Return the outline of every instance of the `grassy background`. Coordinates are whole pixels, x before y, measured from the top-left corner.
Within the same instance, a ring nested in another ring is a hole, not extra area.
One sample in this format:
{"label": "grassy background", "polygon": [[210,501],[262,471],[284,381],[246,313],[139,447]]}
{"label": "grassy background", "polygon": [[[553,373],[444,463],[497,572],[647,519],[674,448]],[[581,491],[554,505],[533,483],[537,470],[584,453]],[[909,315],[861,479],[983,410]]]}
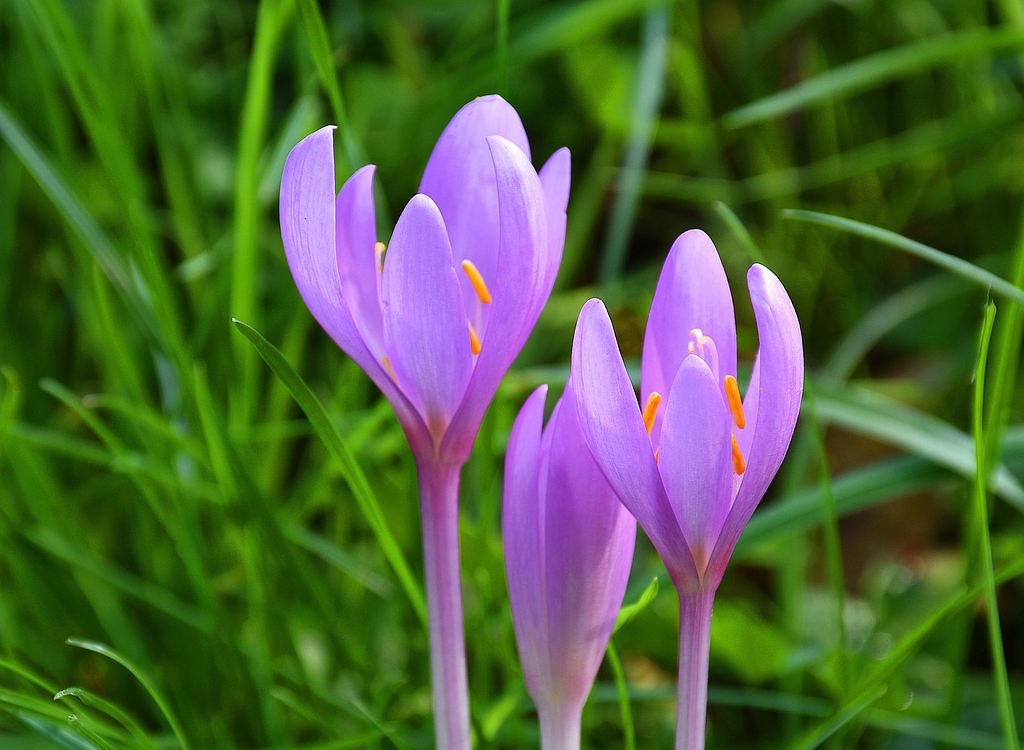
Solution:
{"label": "grassy background", "polygon": [[[1013,748],[1015,714],[1024,713],[1024,536],[1024,412],[1017,368],[1021,354],[1024,10],[1017,0],[715,0],[667,5],[647,0],[368,2],[141,0],[0,0],[0,748],[427,748],[432,743],[426,637],[417,607],[421,569],[414,470],[392,412],[358,369],[332,346],[301,304],[285,264],[276,220],[277,186],[287,149],[323,122],[339,122],[339,179],[368,160],[378,165],[385,228],[414,191],[431,145],[452,113],[475,95],[499,90],[521,111],[538,162],[564,143],[575,159],[566,254],[555,295],[489,413],[463,477],[463,569],[473,718],[480,748],[535,747],[538,733],[516,659],[499,538],[501,461],[510,423],[529,388],[564,383],[572,327],[581,302],[596,293],[608,300],[625,353],[638,363],[643,324],[661,259],[678,232],[700,225],[717,241],[736,293],[741,362],[751,363],[757,339],[741,279],[752,260],[763,260],[786,282],[804,326],[809,391],[791,455],[744,536],[718,597],[711,644],[710,747]],[[588,748],[671,746],[677,603],[658,560],[642,541],[627,599],[633,602],[656,576],[662,587],[617,634],[583,719]],[[275,373],[229,319],[246,321],[282,352]],[[898,233],[879,238],[795,208],[854,219]],[[910,239],[947,252],[971,264],[938,268]],[[281,377],[288,363],[304,378],[290,382],[308,410],[304,416]]]}

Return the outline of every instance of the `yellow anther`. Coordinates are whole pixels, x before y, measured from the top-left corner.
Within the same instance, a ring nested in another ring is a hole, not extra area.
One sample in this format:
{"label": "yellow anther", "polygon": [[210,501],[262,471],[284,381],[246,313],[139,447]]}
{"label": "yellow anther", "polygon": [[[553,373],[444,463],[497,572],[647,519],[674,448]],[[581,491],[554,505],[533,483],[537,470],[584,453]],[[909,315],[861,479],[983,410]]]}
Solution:
{"label": "yellow anther", "polygon": [[469,333],[472,355],[477,355],[481,352],[482,346],[480,340],[473,327],[472,324],[467,322]]}
{"label": "yellow anther", "polygon": [[485,304],[490,304],[492,300],[490,292],[479,271],[473,263],[469,259],[462,260],[462,267],[481,302]]}
{"label": "yellow anther", "polygon": [[701,328],[694,328],[689,331],[689,335],[693,338],[698,340],[704,338],[704,335]]}
{"label": "yellow anther", "polygon": [[724,378],[724,388],[728,405],[737,428],[741,429],[745,429],[745,416],[743,410],[742,400],[740,396],[737,381],[735,377],[729,375]]}
{"label": "yellow anther", "polygon": [[655,450],[654,457],[656,464],[659,462],[659,450]]}
{"label": "yellow anther", "polygon": [[383,268],[383,256],[386,250],[386,245],[382,242],[377,241],[374,247],[376,269],[379,273]]}
{"label": "yellow anther", "polygon": [[392,379],[397,379],[395,372],[389,357],[385,355],[382,357],[381,362],[382,365]]}
{"label": "yellow anther", "polygon": [[735,435],[732,435],[732,459],[734,470],[737,475],[742,475],[745,471],[746,466],[744,459],[737,442]]}
{"label": "yellow anther", "polygon": [[688,342],[688,354],[693,354],[696,352],[696,348],[694,343],[692,340]]}
{"label": "yellow anther", "polygon": [[654,424],[658,407],[663,397],[657,392],[652,392],[649,396],[643,411],[643,421],[648,435],[651,434]]}

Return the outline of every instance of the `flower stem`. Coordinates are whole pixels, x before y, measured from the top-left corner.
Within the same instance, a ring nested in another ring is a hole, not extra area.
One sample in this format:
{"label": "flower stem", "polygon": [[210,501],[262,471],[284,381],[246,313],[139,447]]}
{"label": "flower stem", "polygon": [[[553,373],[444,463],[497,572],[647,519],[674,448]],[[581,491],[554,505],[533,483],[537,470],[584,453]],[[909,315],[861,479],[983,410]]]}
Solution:
{"label": "flower stem", "polygon": [[680,595],[680,637],[676,739],[675,750],[704,750],[705,738],[710,628],[714,590]]}
{"label": "flower stem", "polygon": [[552,705],[542,708],[538,707],[538,711],[541,736],[541,750],[580,750],[581,744],[581,729],[582,707],[568,707],[556,705]]}
{"label": "flower stem", "polygon": [[420,489],[432,684],[436,747],[451,750],[468,750],[471,746],[459,559],[458,510],[459,466],[430,463],[419,466],[418,476]]}

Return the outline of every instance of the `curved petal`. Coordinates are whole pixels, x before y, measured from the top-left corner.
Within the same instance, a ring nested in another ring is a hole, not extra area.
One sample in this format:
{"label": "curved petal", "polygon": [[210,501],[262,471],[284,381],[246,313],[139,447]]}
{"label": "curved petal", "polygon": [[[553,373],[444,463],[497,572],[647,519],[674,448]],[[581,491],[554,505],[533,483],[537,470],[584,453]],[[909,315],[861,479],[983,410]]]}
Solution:
{"label": "curved petal", "polygon": [[690,548],[698,571],[704,571],[730,506],[732,497],[733,471],[731,456],[731,418],[713,374],[707,364],[698,356],[692,354],[683,361],[672,385],[663,417],[658,467],[671,504]]}
{"label": "curved petal", "polygon": [[368,348],[378,358],[383,356],[382,327],[380,297],[380,274],[377,267],[375,248],[377,239],[373,185],[375,166],[367,165],[356,171],[344,184],[336,199],[336,241],[337,263],[343,294],[349,305],[350,312],[357,325]]}
{"label": "curved petal", "polygon": [[462,398],[473,366],[469,331],[462,301],[462,294],[453,264],[451,249],[440,212],[428,196],[416,195],[409,203],[398,219],[384,266],[382,290],[383,304],[383,330],[386,349],[399,384],[419,411],[435,441],[439,439]]}
{"label": "curved petal", "polygon": [[302,299],[316,320],[346,354],[356,361],[390,401],[412,444],[420,444],[427,432],[415,410],[367,347],[343,297],[337,266],[336,244],[333,126],[327,126],[308,136],[293,148],[286,161],[281,181],[279,214],[283,242],[288,264]]}
{"label": "curved petal", "polygon": [[544,300],[553,288],[562,257],[566,232],[566,214],[571,178],[571,159],[569,150],[564,147],[556,151],[541,168],[539,174],[545,197],[545,205],[548,223],[548,250],[545,263],[546,267],[544,281]]}
{"label": "curved petal", "polygon": [[625,591],[632,562],[636,533],[636,522],[619,500],[591,456],[580,428],[571,382],[551,417],[549,428],[552,434],[546,478],[545,509],[545,573],[550,651],[553,662],[553,690],[559,695],[581,706],[590,691],[607,646]]}
{"label": "curved petal", "polygon": [[[516,144],[529,160],[529,144],[521,121],[516,110],[497,94],[476,98],[461,108],[454,116],[440,136],[427,163],[420,185],[420,192],[430,196],[440,209],[447,228],[456,261],[470,260],[476,267],[487,285],[495,284],[498,271],[499,235],[499,211],[494,168],[486,139],[490,136],[501,136]],[[479,301],[468,279],[462,275],[463,292],[470,318],[479,332],[486,327],[489,309]]]}
{"label": "curved petal", "polygon": [[[743,529],[776,473],[788,449],[800,408],[804,377],[803,352],[800,328],[792,303],[779,279],[765,267],[754,264],[748,273],[748,285],[757,323],[760,346],[758,362],[756,422],[744,473],[735,498],[712,557],[711,566],[718,576],[722,574]],[[748,387],[747,399],[752,398]]]}
{"label": "curved petal", "polygon": [[[702,230],[689,230],[678,237],[669,252],[656,287],[644,336],[642,362],[641,395],[644,401],[655,391],[666,397],[679,367],[688,354],[689,332],[698,327],[715,342],[719,359],[719,377],[736,374],[736,341],[734,311],[730,290],[720,258],[712,241]],[[662,419],[658,416],[653,433],[656,445]]]}
{"label": "curved petal", "polygon": [[457,460],[467,457],[484,413],[505,373],[522,348],[536,321],[547,295],[544,289],[544,260],[547,250],[547,222],[541,183],[526,156],[516,145],[505,139],[495,136],[488,139],[492,152],[500,213],[500,250],[496,282],[493,287],[491,313],[485,329],[479,332],[482,345],[464,400],[446,436],[442,450],[445,455]]}
{"label": "curved petal", "polygon": [[547,386],[543,384],[527,399],[514,423],[510,436],[505,459],[502,529],[506,573],[518,649],[525,678],[531,694],[539,694],[548,681],[550,673],[546,604],[543,575],[544,567],[542,474],[540,470],[542,427]]}
{"label": "curved petal", "polygon": [[581,430],[595,461],[621,501],[638,521],[658,551],[677,585],[698,581],[693,559],[665,492],[633,388],[622,360],[607,311],[600,300],[592,299],[585,304],[578,319],[573,342],[571,369]]}

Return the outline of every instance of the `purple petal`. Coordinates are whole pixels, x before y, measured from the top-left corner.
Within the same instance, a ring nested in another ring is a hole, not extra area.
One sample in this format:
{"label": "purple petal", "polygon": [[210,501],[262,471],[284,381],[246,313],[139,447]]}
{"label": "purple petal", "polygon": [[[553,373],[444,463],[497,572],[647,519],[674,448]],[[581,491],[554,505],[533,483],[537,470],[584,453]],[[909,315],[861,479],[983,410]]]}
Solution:
{"label": "purple petal", "polygon": [[[493,288],[498,270],[499,234],[498,200],[492,156],[486,140],[489,136],[501,136],[516,144],[529,161],[529,144],[521,121],[515,109],[499,96],[490,95],[475,99],[457,112],[440,136],[428,161],[420,186],[420,192],[430,196],[440,209],[447,228],[456,262],[468,259],[475,264],[486,284]],[[490,312],[487,305],[481,304],[468,280],[462,275],[463,292],[470,318],[478,331],[484,329]]]}
{"label": "purple petal", "polygon": [[572,374],[581,429],[593,457],[620,500],[638,521],[658,551],[677,585],[681,586],[698,580],[693,559],[665,492],[634,391],[622,360],[608,314],[602,302],[595,299],[585,303],[577,322],[572,351]]}
{"label": "purple petal", "polygon": [[[803,387],[803,353],[800,329],[793,305],[780,281],[772,272],[760,265],[753,265],[748,273],[748,285],[757,323],[760,347],[758,357],[758,377],[752,382],[756,390],[756,423],[742,480],[712,557],[711,566],[720,577],[742,531],[780,466],[789,446],[799,411]],[[753,396],[748,387],[747,402]]]}
{"label": "purple petal", "polygon": [[540,479],[541,445],[542,426],[547,386],[541,386],[527,400],[514,423],[506,452],[504,482],[502,529],[506,572],[517,642],[524,674],[530,693],[540,693],[550,676],[550,655],[547,636],[547,618],[543,576],[544,564],[543,526],[544,484]]}
{"label": "purple petal", "polygon": [[721,389],[707,364],[694,354],[684,360],[673,383],[663,417],[658,467],[670,501],[693,555],[698,572],[704,570],[730,506],[732,497],[733,471],[731,456],[731,417],[722,397]]}
{"label": "purple petal", "polygon": [[377,268],[374,250],[377,238],[373,192],[374,165],[368,165],[358,170],[346,181],[338,195],[336,205],[337,264],[343,293],[349,304],[350,311],[369,349],[378,357],[383,356],[382,327],[380,303],[380,274]]}
{"label": "purple petal", "polygon": [[328,126],[309,135],[293,148],[287,159],[282,176],[280,195],[280,224],[287,261],[299,292],[313,316],[343,351],[356,361],[390,401],[412,443],[418,443],[426,433],[418,414],[367,347],[344,299],[337,267],[333,138],[333,126]]}
{"label": "purple petal", "polygon": [[636,533],[636,522],[619,500],[591,456],[580,428],[571,383],[552,415],[548,429],[551,433],[545,492],[545,565],[549,642],[553,665],[553,692],[581,705],[590,691],[602,660],[625,592],[631,566]]}
{"label": "purple petal", "polygon": [[500,212],[500,252],[496,278],[491,287],[492,295],[491,312],[485,329],[479,332],[482,345],[465,398],[448,432],[442,450],[445,455],[455,459],[463,459],[468,455],[483,415],[506,371],[520,351],[534,325],[547,296],[544,286],[544,260],[547,250],[547,223],[542,186],[526,155],[515,145],[502,137],[490,137]]}
{"label": "purple petal", "polygon": [[[714,341],[719,357],[719,378],[736,373],[736,342],[733,303],[727,279],[715,246],[702,230],[689,230],[678,237],[669,252],[656,287],[645,332],[642,361],[641,395],[645,402],[651,392],[658,392],[665,397],[679,367],[688,354],[689,332],[697,327]],[[661,416],[655,423],[655,443],[659,433]]]}
{"label": "purple petal", "polygon": [[397,222],[384,265],[382,290],[385,345],[400,386],[417,408],[435,439],[440,437],[463,396],[473,366],[469,331],[459,283],[453,264],[451,249],[440,212],[429,197],[417,194],[408,204]]}
{"label": "purple petal", "polygon": [[545,299],[553,287],[562,258],[566,229],[566,214],[571,178],[571,159],[569,150],[563,147],[554,153],[542,167],[539,174],[545,196],[545,201],[548,224],[548,248],[544,286],[546,292]]}

